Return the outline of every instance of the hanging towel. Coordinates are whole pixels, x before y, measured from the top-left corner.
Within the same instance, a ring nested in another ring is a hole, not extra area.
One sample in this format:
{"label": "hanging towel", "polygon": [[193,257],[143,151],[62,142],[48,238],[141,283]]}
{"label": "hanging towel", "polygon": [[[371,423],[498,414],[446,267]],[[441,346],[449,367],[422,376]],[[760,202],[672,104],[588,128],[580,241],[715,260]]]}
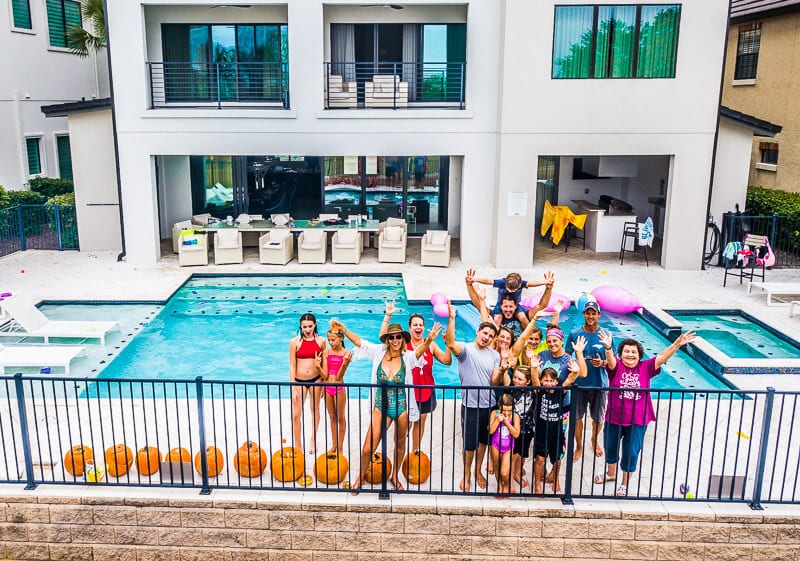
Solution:
{"label": "hanging towel", "polygon": [[733,260],[741,249],[741,242],[728,242],[725,247],[723,253],[723,258],[730,260]]}
{"label": "hanging towel", "polygon": [[652,247],[654,236],[654,230],[652,218],[648,217],[645,222],[639,224],[638,235],[638,245],[643,246]]}
{"label": "hanging towel", "polygon": [[561,205],[553,206],[549,201],[545,201],[540,232],[543,238],[552,225],[551,238],[555,245],[559,245],[568,224],[573,224],[577,229],[583,230],[587,216],[585,214],[575,215],[569,207]]}

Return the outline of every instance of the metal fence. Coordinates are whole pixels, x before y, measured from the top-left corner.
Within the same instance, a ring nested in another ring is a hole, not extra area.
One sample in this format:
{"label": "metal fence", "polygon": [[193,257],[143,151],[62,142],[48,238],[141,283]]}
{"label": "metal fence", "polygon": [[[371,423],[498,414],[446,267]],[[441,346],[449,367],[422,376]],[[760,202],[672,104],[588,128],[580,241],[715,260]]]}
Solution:
{"label": "metal fence", "polygon": [[0,256],[28,249],[47,249],[54,250],[79,249],[78,242],[77,224],[74,206],[66,206],[55,204],[44,204],[42,205],[18,205],[0,210]]}
{"label": "metal fence", "polygon": [[[391,389],[373,385],[346,385],[339,403],[320,384],[313,386],[324,395],[318,418],[310,406],[293,405],[291,395],[306,386],[278,383],[158,380],[103,380],[47,376],[25,377],[0,377],[0,482],[25,484],[27,489],[42,484],[93,484],[109,486],[189,486],[207,492],[213,488],[244,488],[349,492],[361,466],[373,482],[363,484],[361,491],[379,493],[462,494],[462,398],[466,392],[493,393],[502,389],[418,386],[436,392],[438,406],[428,416],[417,454],[412,431],[396,433],[397,422],[391,421]],[[757,508],[764,502],[799,503],[800,437],[793,433],[798,420],[798,392],[711,390],[609,390],[608,400],[616,399],[621,391],[634,391],[642,400],[649,391],[655,408],[655,421],[647,428],[636,468],[628,482],[627,499],[726,501],[748,503]],[[533,452],[521,461],[522,473],[512,464],[512,478],[531,482],[521,488],[513,481],[510,495],[557,497],[568,503],[574,498],[616,498],[621,480],[594,483],[606,472],[605,456],[596,456],[591,444],[591,423],[587,420],[581,441],[584,455],[574,459],[576,389],[570,389],[571,399],[557,485],[546,484],[538,494],[531,484],[536,470]],[[473,479],[469,495],[498,495],[496,477],[490,474],[485,488]],[[341,454],[323,453],[335,449],[339,432],[332,423],[340,414],[347,427],[341,433]],[[319,419],[315,455],[308,454],[315,418]],[[376,447],[364,442],[372,426],[382,436]],[[386,479],[395,470],[405,489],[400,491]],[[298,437],[306,444],[306,453],[292,451]],[[303,429],[296,438],[293,428],[293,410]],[[89,447],[96,471],[86,470]],[[381,388],[381,411],[374,407],[377,389]],[[499,457],[494,473],[507,472]],[[600,443],[605,455],[616,441]],[[516,389],[521,392],[534,392],[536,388]]]}
{"label": "metal fence", "polygon": [[721,231],[720,255],[718,261],[719,266],[723,265],[722,253],[729,242],[741,242],[747,233],[767,236],[776,258],[775,267],[782,267],[791,268],[800,267],[800,216],[766,215],[762,216],[738,214],[734,212],[723,213],[723,221]]}

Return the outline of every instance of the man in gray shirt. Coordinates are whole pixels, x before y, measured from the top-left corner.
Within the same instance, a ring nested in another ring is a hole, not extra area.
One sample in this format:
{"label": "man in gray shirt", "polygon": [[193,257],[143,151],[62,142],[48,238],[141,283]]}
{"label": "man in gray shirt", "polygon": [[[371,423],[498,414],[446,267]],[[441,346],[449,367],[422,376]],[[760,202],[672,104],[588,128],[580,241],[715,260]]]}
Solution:
{"label": "man in gray shirt", "polygon": [[[493,322],[484,322],[479,325],[474,342],[464,343],[455,341],[455,308],[448,301],[449,321],[445,335],[446,346],[456,355],[461,384],[471,389],[462,389],[462,399],[461,416],[463,444],[462,456],[464,476],[459,486],[461,490],[466,492],[470,490],[473,460],[475,460],[475,476],[478,487],[486,489],[486,479],[482,473],[482,465],[489,439],[488,425],[492,408],[495,403],[495,396],[491,386],[491,379],[500,368],[500,355],[490,347],[497,333],[497,328]],[[477,449],[477,459],[474,458]]]}

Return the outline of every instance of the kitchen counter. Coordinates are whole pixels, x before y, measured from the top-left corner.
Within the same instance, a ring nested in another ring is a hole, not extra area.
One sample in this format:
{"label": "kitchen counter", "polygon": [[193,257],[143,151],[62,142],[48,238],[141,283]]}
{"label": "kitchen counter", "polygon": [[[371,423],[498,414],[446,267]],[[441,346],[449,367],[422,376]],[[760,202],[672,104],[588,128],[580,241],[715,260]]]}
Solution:
{"label": "kitchen counter", "polygon": [[637,215],[628,213],[624,214],[610,214],[597,205],[585,200],[572,200],[573,204],[577,205],[579,213],[588,214],[584,229],[586,238],[586,245],[597,253],[619,252],[625,222],[637,222]]}

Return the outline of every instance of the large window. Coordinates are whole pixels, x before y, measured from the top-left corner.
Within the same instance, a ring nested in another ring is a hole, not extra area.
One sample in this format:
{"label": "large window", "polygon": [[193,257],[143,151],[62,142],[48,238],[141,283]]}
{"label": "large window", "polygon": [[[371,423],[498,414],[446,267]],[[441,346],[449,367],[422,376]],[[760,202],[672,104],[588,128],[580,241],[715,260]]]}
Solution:
{"label": "large window", "polygon": [[751,80],[756,78],[759,53],[760,49],[761,22],[744,25],[739,27],[738,41],[736,61],[734,77],[735,80]]}
{"label": "large window", "polygon": [[73,179],[70,144],[68,135],[60,135],[56,137],[57,153],[60,177],[63,179]]}
{"label": "large window", "polygon": [[81,23],[80,6],[79,2],[72,0],[47,0],[46,4],[47,12],[49,36],[49,44],[54,47],[71,48],[68,38],[68,31],[72,26],[81,27]]}
{"label": "large window", "polygon": [[42,173],[42,167],[40,150],[41,138],[39,137],[26,138],[26,150],[29,175],[36,175]]}
{"label": "large window", "polygon": [[29,0],[12,0],[13,27],[20,29],[32,29],[32,24]]}
{"label": "large window", "polygon": [[600,6],[555,6],[552,78],[673,78],[675,74],[680,13],[680,5],[604,5]]}

